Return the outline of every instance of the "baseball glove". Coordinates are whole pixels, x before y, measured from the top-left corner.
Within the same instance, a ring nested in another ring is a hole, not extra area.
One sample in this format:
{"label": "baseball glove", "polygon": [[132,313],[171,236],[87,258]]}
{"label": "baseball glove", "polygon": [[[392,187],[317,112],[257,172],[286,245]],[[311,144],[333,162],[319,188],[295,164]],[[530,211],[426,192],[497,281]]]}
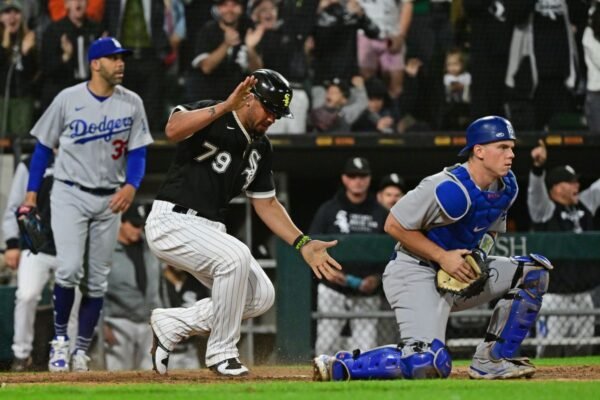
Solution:
{"label": "baseball glove", "polygon": [[40,217],[37,211],[36,207],[26,206],[22,206],[17,210],[16,215],[21,236],[26,246],[32,253],[36,254],[51,242],[48,230],[43,225]]}
{"label": "baseball glove", "polygon": [[471,283],[467,283],[461,282],[449,275],[447,272],[440,268],[437,273],[436,282],[438,290],[442,293],[450,293],[465,297],[467,298],[475,296],[481,293],[489,277],[489,269],[486,260],[486,255],[481,249],[473,249],[470,254],[468,254],[464,257],[466,262],[470,266],[477,276]]}

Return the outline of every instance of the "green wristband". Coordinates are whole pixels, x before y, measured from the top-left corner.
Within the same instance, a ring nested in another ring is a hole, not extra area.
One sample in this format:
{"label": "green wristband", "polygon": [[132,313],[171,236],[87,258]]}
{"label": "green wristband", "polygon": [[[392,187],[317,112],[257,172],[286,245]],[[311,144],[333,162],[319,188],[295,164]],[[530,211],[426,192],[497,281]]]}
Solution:
{"label": "green wristband", "polygon": [[308,235],[301,234],[301,235],[296,238],[293,244],[293,246],[296,250],[300,251],[302,247],[312,240]]}

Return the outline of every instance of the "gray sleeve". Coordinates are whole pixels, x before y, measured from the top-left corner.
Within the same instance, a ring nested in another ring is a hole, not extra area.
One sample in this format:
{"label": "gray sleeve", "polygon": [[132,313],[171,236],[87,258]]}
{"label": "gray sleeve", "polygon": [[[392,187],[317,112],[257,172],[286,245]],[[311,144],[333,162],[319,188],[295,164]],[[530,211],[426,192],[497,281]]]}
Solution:
{"label": "gray sleeve", "polygon": [[63,108],[65,96],[64,91],[58,94],[50,105],[38,120],[31,130],[31,134],[38,139],[39,142],[45,146],[50,148],[54,148],[58,146],[60,135],[62,134],[64,126],[63,122],[64,116]]}
{"label": "gray sleeve", "polygon": [[597,179],[591,186],[585,190],[581,192],[579,198],[583,205],[593,214],[595,214],[597,210],[600,205],[600,179]]}
{"label": "gray sleeve", "polygon": [[19,230],[15,213],[18,208],[23,202],[25,198],[28,180],[29,176],[29,172],[25,164],[21,162],[18,165],[14,175],[9,194],[6,208],[3,215],[2,226],[3,236],[5,240],[19,238]]}
{"label": "gray sleeve", "polygon": [[530,219],[535,223],[543,223],[549,220],[552,216],[555,209],[555,205],[550,198],[544,181],[546,173],[544,172],[540,177],[530,172],[529,177],[527,203]]}
{"label": "gray sleeve", "polygon": [[435,226],[447,225],[453,221],[445,215],[436,200],[434,191],[437,186],[443,179],[439,174],[425,178],[415,189],[410,191],[397,202],[392,208],[390,212],[403,227],[409,230],[426,230]]}
{"label": "gray sleeve", "polygon": [[363,87],[361,88],[356,88],[352,91],[352,95],[347,105],[342,108],[341,112],[345,121],[351,126],[358,118],[367,107],[368,105],[368,99],[365,88]]}
{"label": "gray sleeve", "polygon": [[136,104],[133,124],[128,144],[128,150],[134,150],[141,147],[146,146],[152,143],[153,139],[150,132],[146,114],[141,98],[135,95],[134,100]]}

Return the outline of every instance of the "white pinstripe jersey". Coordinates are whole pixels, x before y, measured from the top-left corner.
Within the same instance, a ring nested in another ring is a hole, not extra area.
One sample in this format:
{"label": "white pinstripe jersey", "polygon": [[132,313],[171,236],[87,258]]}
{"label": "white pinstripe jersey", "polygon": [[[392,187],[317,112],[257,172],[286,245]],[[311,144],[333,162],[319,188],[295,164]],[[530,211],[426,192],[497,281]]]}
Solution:
{"label": "white pinstripe jersey", "polygon": [[59,147],[56,159],[54,175],[56,179],[71,181],[90,188],[114,188],[120,186],[125,180],[126,155],[127,151],[145,146],[153,142],[148,126],[146,115],[141,98],[135,93],[118,85],[111,96],[102,102],[92,94],[87,87],[87,81],[62,90],[57,96],[32,129],[30,133],[44,145],[51,148]]}
{"label": "white pinstripe jersey", "polygon": [[[177,144],[175,158],[169,170],[165,181],[158,192],[157,199],[171,202],[197,211],[199,215],[211,220],[223,222],[229,202],[244,190],[248,197],[259,198],[275,197],[275,189],[272,174],[272,150],[270,141],[264,136],[253,139],[241,124],[234,111],[219,118],[203,129]],[[174,111],[201,109],[218,103],[217,101],[206,100],[195,103],[177,106]]]}

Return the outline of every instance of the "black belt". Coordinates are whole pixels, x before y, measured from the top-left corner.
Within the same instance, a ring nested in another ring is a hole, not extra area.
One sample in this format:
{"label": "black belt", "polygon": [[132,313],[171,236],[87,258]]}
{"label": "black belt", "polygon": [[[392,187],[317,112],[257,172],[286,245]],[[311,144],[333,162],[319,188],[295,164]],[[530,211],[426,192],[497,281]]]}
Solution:
{"label": "black belt", "polygon": [[174,205],[174,206],[171,211],[182,214],[191,215],[195,216],[200,215],[196,210],[189,208],[184,207],[179,205]]}
{"label": "black belt", "polygon": [[117,188],[89,188],[81,185],[72,181],[60,180],[62,182],[70,186],[75,187],[82,191],[95,195],[100,196],[108,196],[114,194],[119,189]]}

